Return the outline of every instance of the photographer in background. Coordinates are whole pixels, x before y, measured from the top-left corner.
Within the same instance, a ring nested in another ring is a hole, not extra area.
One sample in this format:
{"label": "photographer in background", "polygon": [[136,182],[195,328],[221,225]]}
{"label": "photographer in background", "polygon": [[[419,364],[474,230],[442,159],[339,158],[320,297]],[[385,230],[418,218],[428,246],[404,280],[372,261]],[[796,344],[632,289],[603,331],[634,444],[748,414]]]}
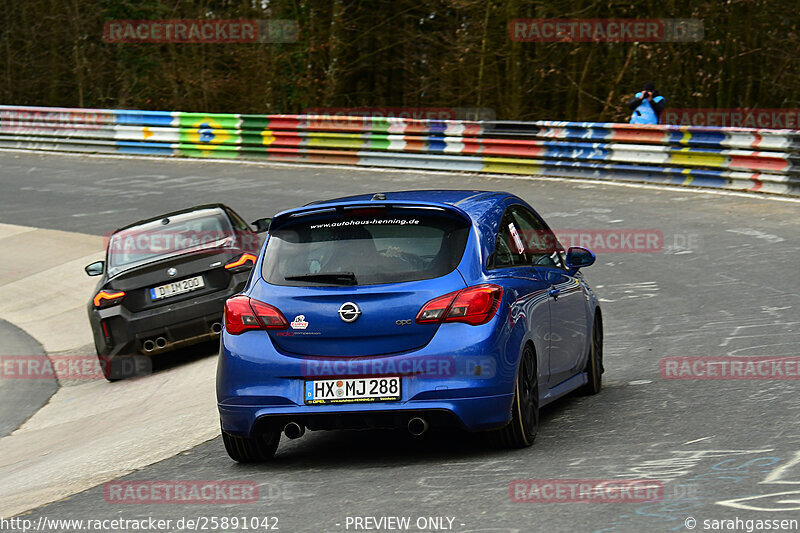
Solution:
{"label": "photographer in background", "polygon": [[633,112],[630,121],[633,124],[658,124],[661,113],[665,107],[665,98],[659,94],[652,82],[645,83],[642,91],[637,93],[628,102],[628,106]]}

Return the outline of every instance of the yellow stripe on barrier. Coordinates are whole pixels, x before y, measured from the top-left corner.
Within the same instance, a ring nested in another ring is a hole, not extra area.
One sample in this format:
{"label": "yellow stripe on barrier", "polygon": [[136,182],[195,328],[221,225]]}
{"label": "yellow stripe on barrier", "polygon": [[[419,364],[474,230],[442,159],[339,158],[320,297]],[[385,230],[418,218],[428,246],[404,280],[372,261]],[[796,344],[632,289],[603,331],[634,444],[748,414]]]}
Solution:
{"label": "yellow stripe on barrier", "polygon": [[483,172],[500,173],[523,174],[537,174],[541,172],[542,166],[538,161],[534,161],[522,159],[510,158],[483,158]]}
{"label": "yellow stripe on barrier", "polygon": [[273,130],[268,129],[264,129],[261,133],[262,139],[262,144],[268,146],[275,142],[275,137],[273,134]]}
{"label": "yellow stripe on barrier", "polygon": [[687,148],[671,152],[669,163],[678,165],[695,166],[703,166],[727,168],[728,164],[728,160],[727,156],[719,154],[714,154],[699,152],[692,152]]}
{"label": "yellow stripe on barrier", "polygon": [[686,177],[683,182],[682,185],[687,185],[691,184],[694,179],[695,178],[691,176],[691,169],[682,169],[682,175],[683,173]]}

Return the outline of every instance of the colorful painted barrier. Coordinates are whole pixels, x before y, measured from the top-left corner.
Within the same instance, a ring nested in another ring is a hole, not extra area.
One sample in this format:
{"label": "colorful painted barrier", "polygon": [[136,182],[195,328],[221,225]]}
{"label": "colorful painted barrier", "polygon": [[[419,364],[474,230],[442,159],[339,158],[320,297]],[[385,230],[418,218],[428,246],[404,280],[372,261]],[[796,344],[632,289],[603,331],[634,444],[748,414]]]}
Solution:
{"label": "colorful painted barrier", "polygon": [[299,163],[324,163],[385,167],[641,181],[800,195],[800,131],[729,128],[637,125],[606,123],[428,120],[379,117],[355,117],[312,115],[256,115],[0,106],[0,148],[119,154],[258,159]]}

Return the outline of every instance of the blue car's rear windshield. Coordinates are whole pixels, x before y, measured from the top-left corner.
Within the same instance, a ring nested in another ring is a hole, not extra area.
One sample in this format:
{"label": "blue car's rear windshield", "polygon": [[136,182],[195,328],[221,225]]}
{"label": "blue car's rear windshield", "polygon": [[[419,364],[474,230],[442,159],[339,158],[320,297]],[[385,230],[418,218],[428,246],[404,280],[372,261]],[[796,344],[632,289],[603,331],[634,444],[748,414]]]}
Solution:
{"label": "blue car's rear windshield", "polygon": [[463,255],[469,231],[469,224],[459,216],[446,210],[381,208],[369,209],[332,210],[291,220],[270,232],[261,275],[270,284],[290,286],[351,285],[369,285],[428,279],[442,276],[454,270]]}

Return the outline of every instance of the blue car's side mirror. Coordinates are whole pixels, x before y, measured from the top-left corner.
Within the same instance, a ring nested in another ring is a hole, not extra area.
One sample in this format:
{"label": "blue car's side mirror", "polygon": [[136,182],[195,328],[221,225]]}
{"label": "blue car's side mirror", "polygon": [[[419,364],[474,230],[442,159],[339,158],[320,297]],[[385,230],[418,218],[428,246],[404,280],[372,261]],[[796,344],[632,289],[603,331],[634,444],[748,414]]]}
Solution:
{"label": "blue car's side mirror", "polygon": [[571,274],[575,273],[581,268],[590,266],[595,262],[596,258],[594,254],[588,249],[581,247],[571,247],[567,250],[566,259],[567,266]]}

